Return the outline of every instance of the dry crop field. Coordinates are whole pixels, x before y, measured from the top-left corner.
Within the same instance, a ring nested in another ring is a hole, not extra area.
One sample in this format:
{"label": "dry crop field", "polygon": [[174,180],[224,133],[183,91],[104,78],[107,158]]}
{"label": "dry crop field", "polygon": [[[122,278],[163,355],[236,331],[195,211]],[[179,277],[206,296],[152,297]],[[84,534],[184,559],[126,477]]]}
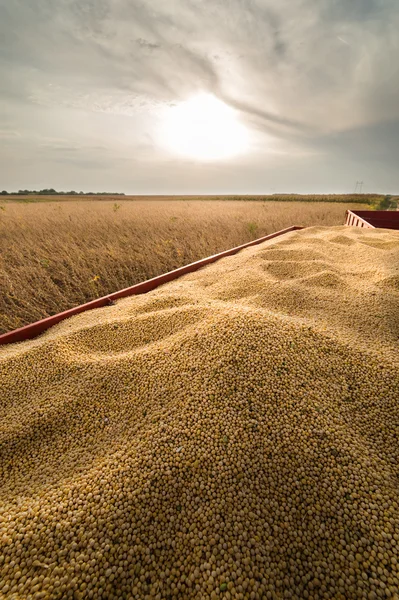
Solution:
{"label": "dry crop field", "polygon": [[165,272],[211,254],[240,244],[292,225],[314,226],[329,226],[343,224],[346,208],[361,209],[361,205],[338,202],[285,202],[252,200],[238,201],[215,199],[186,200],[134,199],[118,197],[109,199],[51,198],[36,203],[33,198],[15,200],[9,197],[0,202],[0,334]]}

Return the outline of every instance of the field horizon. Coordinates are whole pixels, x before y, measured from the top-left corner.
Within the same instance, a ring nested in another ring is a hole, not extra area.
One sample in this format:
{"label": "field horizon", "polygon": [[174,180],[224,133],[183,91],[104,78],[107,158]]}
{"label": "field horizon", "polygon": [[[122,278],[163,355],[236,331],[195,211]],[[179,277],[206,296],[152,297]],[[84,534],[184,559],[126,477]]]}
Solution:
{"label": "field horizon", "polygon": [[375,205],[382,201],[385,195],[376,193],[319,194],[301,194],[287,193],[265,194],[168,194],[163,195],[155,194],[93,193],[77,193],[59,192],[55,194],[37,193],[22,194],[17,192],[0,195],[0,203],[25,202],[54,202],[77,201],[136,201],[183,201],[187,200],[194,201],[219,201],[294,202],[328,202],[351,203]]}

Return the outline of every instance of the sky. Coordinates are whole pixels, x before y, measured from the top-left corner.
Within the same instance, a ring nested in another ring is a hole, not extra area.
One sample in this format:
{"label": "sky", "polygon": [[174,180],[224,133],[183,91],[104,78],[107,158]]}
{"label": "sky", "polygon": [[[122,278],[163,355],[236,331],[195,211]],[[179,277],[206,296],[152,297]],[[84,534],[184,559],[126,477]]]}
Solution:
{"label": "sky", "polygon": [[92,0],[0,0],[0,190],[55,188],[59,190],[107,191],[137,194],[243,194],[298,193],[354,193],[357,181],[363,181],[363,191],[399,194],[399,0]]}

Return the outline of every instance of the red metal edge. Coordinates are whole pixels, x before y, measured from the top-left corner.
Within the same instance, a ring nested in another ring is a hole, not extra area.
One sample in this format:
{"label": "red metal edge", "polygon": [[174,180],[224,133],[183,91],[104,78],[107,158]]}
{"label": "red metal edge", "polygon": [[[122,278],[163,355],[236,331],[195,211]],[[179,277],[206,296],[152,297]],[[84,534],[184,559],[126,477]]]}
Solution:
{"label": "red metal edge", "polygon": [[347,210],[346,215],[345,226],[352,226],[366,228],[373,228],[390,229],[393,231],[399,231],[399,213],[396,211],[362,211],[364,210],[355,211]]}
{"label": "red metal edge", "polygon": [[205,258],[179,268],[146,281],[115,292],[108,295],[78,306],[72,308],[65,311],[1,335],[0,336],[0,345],[18,342],[34,338],[61,321],[73,316],[89,310],[114,304],[115,300],[133,295],[143,294],[155,289],[161,285],[176,279],[188,273],[193,272],[224,257],[233,255],[244,249],[293,231],[304,229],[298,225],[287,228],[239,246]]}
{"label": "red metal edge", "polygon": [[380,211],[354,211],[357,216],[358,217],[367,221],[371,225],[375,228],[381,228],[386,229],[399,230],[399,212],[386,210]]}
{"label": "red metal edge", "polygon": [[[375,228],[375,226],[370,223],[356,213],[356,211],[347,210],[346,213],[346,218],[345,225],[347,226],[351,226],[371,228]],[[368,211],[371,213],[374,211]]]}

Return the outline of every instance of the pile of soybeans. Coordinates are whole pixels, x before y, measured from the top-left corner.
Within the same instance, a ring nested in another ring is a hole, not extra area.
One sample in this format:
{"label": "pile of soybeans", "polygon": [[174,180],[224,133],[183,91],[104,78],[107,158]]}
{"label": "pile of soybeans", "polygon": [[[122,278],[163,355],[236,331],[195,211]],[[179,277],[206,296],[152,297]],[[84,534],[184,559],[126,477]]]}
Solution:
{"label": "pile of soybeans", "polygon": [[113,306],[91,311],[62,322],[37,339],[0,348],[0,599],[45,599],[312,599],[399,598],[399,232],[337,227],[304,229],[255,246],[147,294],[120,300]]}

